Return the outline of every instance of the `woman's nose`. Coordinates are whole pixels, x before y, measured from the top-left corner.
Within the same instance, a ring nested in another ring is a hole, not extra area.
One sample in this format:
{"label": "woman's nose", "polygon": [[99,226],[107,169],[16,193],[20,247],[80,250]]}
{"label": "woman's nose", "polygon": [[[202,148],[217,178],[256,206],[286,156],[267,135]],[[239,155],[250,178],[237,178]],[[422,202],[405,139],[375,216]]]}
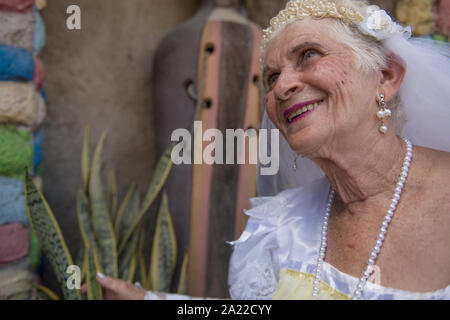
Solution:
{"label": "woman's nose", "polygon": [[292,73],[282,74],[279,77],[274,90],[276,97],[281,100],[288,100],[288,99],[302,90],[304,86],[302,82],[297,78],[299,77]]}

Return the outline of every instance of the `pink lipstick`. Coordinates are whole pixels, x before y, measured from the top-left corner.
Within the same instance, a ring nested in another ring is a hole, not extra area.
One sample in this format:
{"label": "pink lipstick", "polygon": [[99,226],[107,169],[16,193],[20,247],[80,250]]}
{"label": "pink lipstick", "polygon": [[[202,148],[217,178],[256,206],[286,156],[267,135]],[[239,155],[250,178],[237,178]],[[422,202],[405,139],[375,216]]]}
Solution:
{"label": "pink lipstick", "polygon": [[305,117],[310,113],[318,106],[324,101],[321,99],[319,100],[314,100],[301,103],[295,105],[287,109],[284,113],[284,117],[288,123],[291,123],[296,121]]}

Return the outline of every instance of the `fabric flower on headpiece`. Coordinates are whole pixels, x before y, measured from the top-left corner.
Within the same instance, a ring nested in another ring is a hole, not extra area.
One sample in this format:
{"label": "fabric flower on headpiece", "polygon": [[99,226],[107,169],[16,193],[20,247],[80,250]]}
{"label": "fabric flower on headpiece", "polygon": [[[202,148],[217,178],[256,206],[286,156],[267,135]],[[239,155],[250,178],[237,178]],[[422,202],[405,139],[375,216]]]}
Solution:
{"label": "fabric flower on headpiece", "polygon": [[372,36],[379,40],[383,40],[389,38],[395,34],[402,34],[408,39],[411,35],[411,28],[409,27],[405,28],[398,24],[393,21],[391,17],[387,14],[385,10],[380,10],[378,6],[369,6],[367,9],[367,15],[365,19],[360,23],[359,28],[362,33]]}

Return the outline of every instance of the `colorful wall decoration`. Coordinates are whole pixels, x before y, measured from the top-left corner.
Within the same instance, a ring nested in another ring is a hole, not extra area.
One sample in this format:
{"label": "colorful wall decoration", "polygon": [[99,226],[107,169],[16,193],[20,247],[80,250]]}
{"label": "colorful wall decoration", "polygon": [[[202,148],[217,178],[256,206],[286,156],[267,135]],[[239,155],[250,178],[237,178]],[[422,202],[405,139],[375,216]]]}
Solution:
{"label": "colorful wall decoration", "polygon": [[0,0],[0,299],[34,299],[33,284],[39,282],[37,269],[40,263],[40,250],[31,233],[24,201],[24,172],[26,168],[41,188],[40,165],[42,158],[42,132],[41,127],[46,115],[46,100],[43,88],[44,74],[44,67],[38,56],[45,43],[45,28],[39,13],[46,5],[46,1],[38,0]]}

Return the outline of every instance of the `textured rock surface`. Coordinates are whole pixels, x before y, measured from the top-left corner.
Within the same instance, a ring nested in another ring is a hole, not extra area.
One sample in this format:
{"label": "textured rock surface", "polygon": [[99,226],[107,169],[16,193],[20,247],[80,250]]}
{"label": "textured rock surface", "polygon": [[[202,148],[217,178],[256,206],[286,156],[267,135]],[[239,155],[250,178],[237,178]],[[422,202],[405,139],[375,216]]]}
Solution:
{"label": "textured rock surface", "polygon": [[22,179],[25,168],[31,168],[33,155],[32,153],[31,136],[30,131],[26,129],[18,129],[10,125],[0,125],[0,176]]}
{"label": "textured rock surface", "polygon": [[19,222],[25,225],[28,225],[28,219],[25,205],[23,181],[22,180],[0,177],[0,225],[9,224]]}
{"label": "textured rock surface", "polygon": [[19,261],[0,267],[0,300],[24,300],[30,298],[32,284],[33,278],[33,274],[30,268],[30,261],[28,256]]}
{"label": "textured rock surface", "polygon": [[47,0],[35,0],[35,6],[40,10],[41,10],[47,6]]}
{"label": "textured rock surface", "polygon": [[37,93],[36,96],[36,115],[35,120],[32,125],[33,130],[35,130],[40,127],[40,126],[44,121],[47,115],[47,109],[46,104],[42,96],[42,95]]}
{"label": "textured rock surface", "polygon": [[33,133],[33,174],[35,175],[39,174],[39,171],[42,160],[42,151],[43,135],[42,130],[39,130]]}
{"label": "textured rock surface", "polygon": [[31,126],[36,121],[37,111],[36,105],[37,97],[33,84],[14,82],[0,82],[0,123],[7,123]]}
{"label": "textured rock surface", "polygon": [[0,10],[11,11],[19,12],[23,12],[31,10],[31,9],[34,4],[34,0],[0,0]]}
{"label": "textured rock surface", "polygon": [[41,60],[37,57],[34,58],[35,62],[35,66],[33,76],[33,80],[36,86],[38,91],[41,89],[45,79],[45,70],[44,65],[43,65]]}
{"label": "textured rock surface", "polygon": [[32,9],[31,11],[24,13],[9,12],[5,11],[0,11],[0,43],[7,45],[11,45],[19,47],[24,48],[31,51],[33,48],[33,37],[34,15]]}
{"label": "textured rock surface", "polygon": [[0,225],[0,266],[7,264],[28,256],[30,247],[30,237],[29,232],[22,224],[18,223],[13,223],[15,224]]}
{"label": "textured rock surface", "polygon": [[33,49],[35,53],[39,53],[45,44],[46,38],[45,30],[45,26],[41,16],[38,10],[36,8],[34,11],[34,24],[33,45]]}
{"label": "textured rock surface", "polygon": [[25,49],[7,45],[2,44],[0,43],[0,81],[32,81],[34,72],[35,64],[33,56],[31,51]]}

